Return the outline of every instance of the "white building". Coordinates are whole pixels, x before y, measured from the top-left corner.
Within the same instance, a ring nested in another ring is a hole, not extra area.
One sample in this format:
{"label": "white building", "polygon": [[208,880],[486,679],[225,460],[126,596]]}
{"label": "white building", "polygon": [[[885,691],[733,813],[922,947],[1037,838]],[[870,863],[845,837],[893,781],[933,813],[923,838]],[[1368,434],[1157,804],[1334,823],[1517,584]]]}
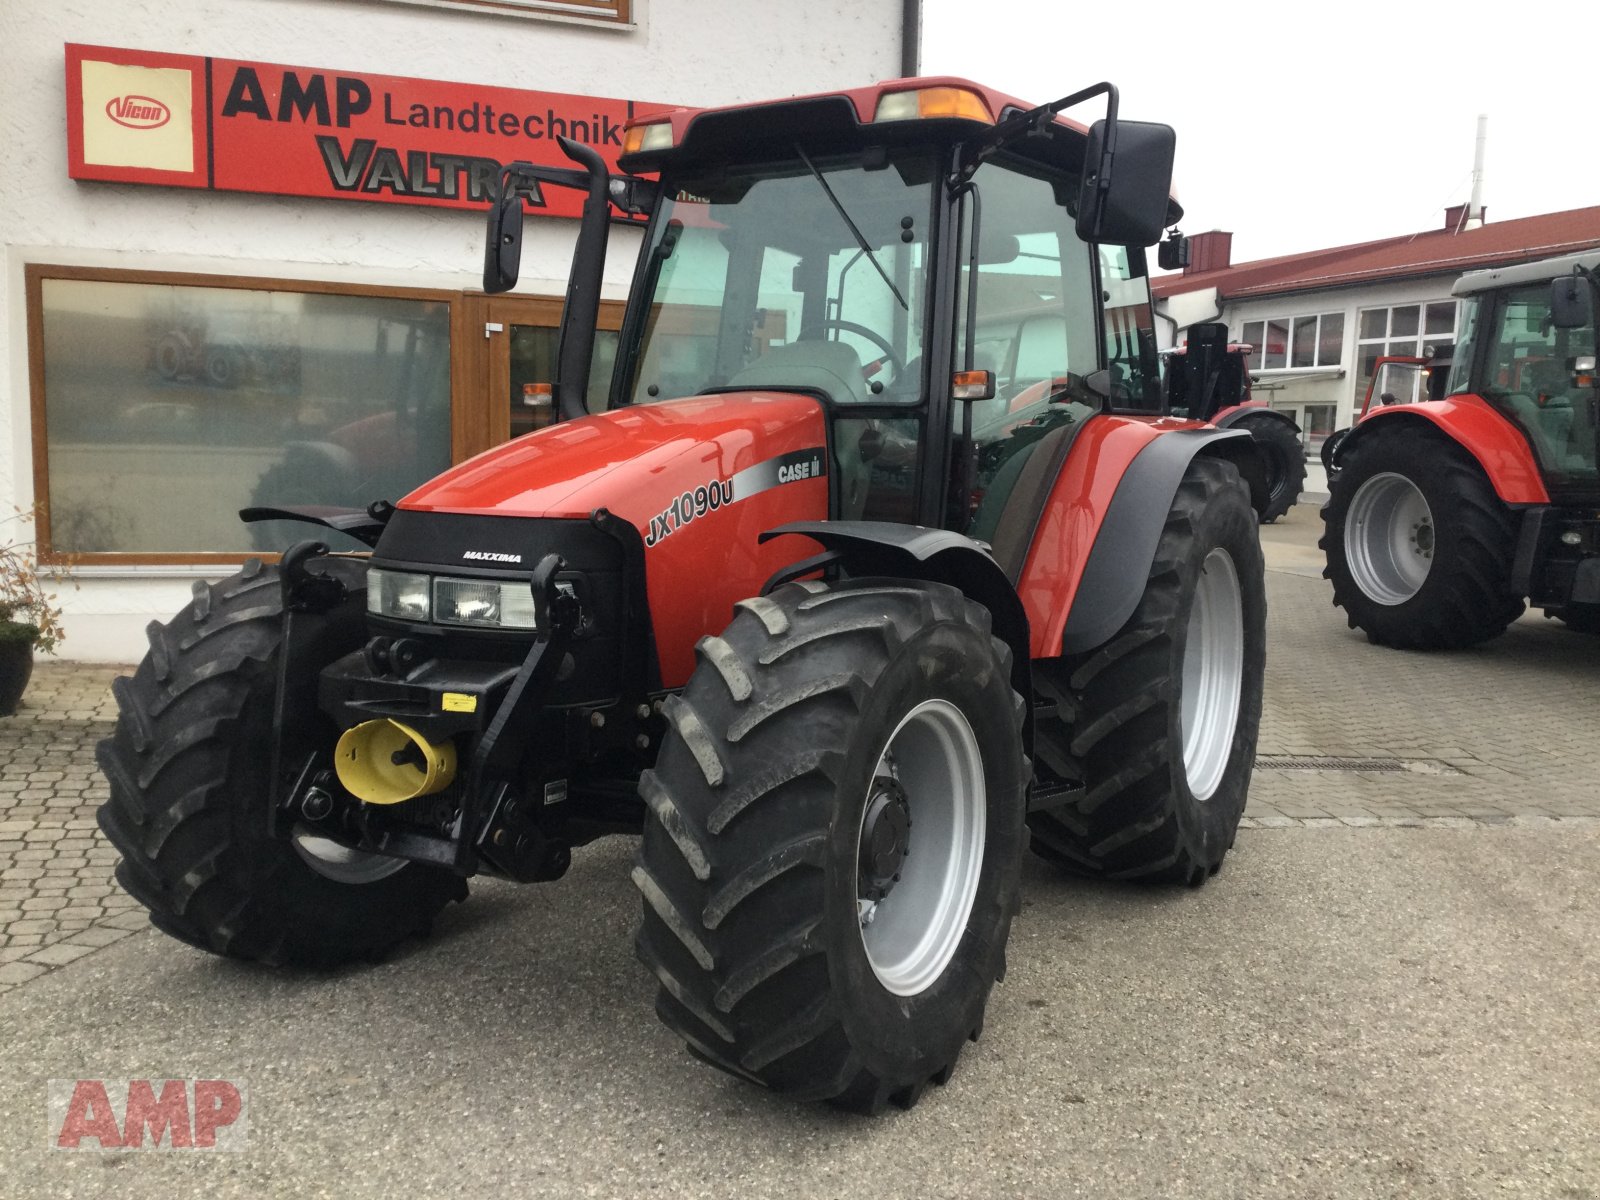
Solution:
{"label": "white building", "polygon": [[[493,299],[480,293],[484,189],[501,161],[563,161],[550,139],[562,131],[615,159],[628,112],[645,106],[710,105],[852,86],[915,72],[918,0],[821,0],[789,6],[705,0],[19,0],[0,7],[0,108],[11,117],[0,149],[5,277],[0,293],[0,500],[23,509],[41,504],[40,555],[67,568],[65,657],[127,661],[144,653],[143,626],[182,607],[195,577],[219,577],[255,548],[282,548],[290,534],[237,521],[237,509],[253,503],[350,503],[399,494],[446,466],[528,427],[522,384],[547,379],[575,224],[576,202],[546,193],[554,215],[530,219],[518,291]],[[626,290],[637,234],[615,228],[607,285],[614,299]]]}
{"label": "white building", "polygon": [[1237,264],[1230,263],[1231,233],[1211,232],[1192,236],[1190,265],[1181,273],[1154,279],[1158,334],[1165,346],[1181,342],[1184,328],[1203,321],[1225,322],[1233,339],[1257,347],[1250,360],[1254,397],[1293,416],[1313,452],[1308,492],[1323,486],[1315,452],[1328,433],[1351,424],[1366,394],[1374,363],[1382,355],[1426,356],[1431,349],[1458,341],[1458,303],[1449,296],[1453,283],[1466,271],[1531,261],[1600,245],[1600,206],[1473,227],[1460,206],[1447,211],[1442,228],[1415,234]]}

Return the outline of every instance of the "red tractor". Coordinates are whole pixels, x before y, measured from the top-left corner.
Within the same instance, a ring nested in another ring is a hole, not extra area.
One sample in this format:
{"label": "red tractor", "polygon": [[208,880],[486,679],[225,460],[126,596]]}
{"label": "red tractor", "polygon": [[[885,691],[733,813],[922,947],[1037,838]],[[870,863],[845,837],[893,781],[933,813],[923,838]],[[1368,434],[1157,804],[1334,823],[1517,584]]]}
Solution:
{"label": "red tractor", "polygon": [[[657,1013],[700,1059],[782,1092],[873,1112],[948,1079],[1002,973],[1025,847],[1074,873],[1197,885],[1220,868],[1245,804],[1261,710],[1265,603],[1254,511],[1265,482],[1249,436],[1163,413],[1147,302],[1137,330],[1100,299],[1114,282],[1147,293],[1144,254],[1170,219],[1171,128],[1117,120],[1117,90],[1103,83],[1039,108],[958,79],[911,79],[850,91],[648,118],[630,127],[617,177],[588,146],[561,140],[575,167],[511,166],[490,216],[485,289],[515,284],[525,197],[552,185],[587,191],[562,324],[555,402],[561,420],[453,468],[399,501],[350,510],[246,509],[246,520],[300,518],[363,538],[371,556],[333,555],[313,541],[209,585],[170,624],[150,626],[150,654],[117,684],[120,721],[98,753],[112,789],[99,821],[124,857],[117,876],[165,932],[210,952],[274,964],[331,964],[372,957],[429,925],[475,873],[528,882],[560,877],[574,848],[608,833],[644,833],[633,878],[644,900],[638,955],[660,983]],[[613,207],[648,216],[607,412],[584,411],[603,260]],[[997,369],[974,365],[977,331],[994,338],[1012,320]],[[1056,114],[1097,97],[1108,109],[1088,130]]]}
{"label": "red tractor", "polygon": [[[1465,275],[1453,291],[1464,299],[1466,339],[1456,347],[1436,348],[1434,358],[1389,360],[1425,374],[1426,392],[1414,381],[1387,390],[1373,403],[1377,371],[1359,424],[1329,443],[1330,491],[1322,542],[1336,605],[1375,643],[1411,649],[1460,648],[1500,634],[1531,603],[1576,630],[1600,633],[1600,474],[1596,468],[1600,425],[1595,312],[1600,296],[1600,252],[1592,252]],[[1428,397],[1412,403],[1413,390]]]}
{"label": "red tractor", "polygon": [[1169,410],[1221,427],[1245,429],[1255,440],[1267,472],[1268,497],[1258,516],[1262,523],[1274,523],[1299,501],[1306,475],[1305,451],[1297,424],[1288,415],[1250,398],[1253,381],[1246,364],[1253,346],[1229,342],[1225,324],[1203,323],[1190,326],[1184,346],[1166,352],[1165,383]]}

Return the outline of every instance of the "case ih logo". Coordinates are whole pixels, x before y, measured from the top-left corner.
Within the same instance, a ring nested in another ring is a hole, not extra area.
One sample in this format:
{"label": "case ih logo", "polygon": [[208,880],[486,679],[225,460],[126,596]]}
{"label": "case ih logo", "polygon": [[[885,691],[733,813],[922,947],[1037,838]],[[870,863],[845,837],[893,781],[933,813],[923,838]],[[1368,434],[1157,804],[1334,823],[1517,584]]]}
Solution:
{"label": "case ih logo", "polygon": [[136,129],[156,128],[167,124],[171,118],[171,110],[164,102],[150,97],[130,94],[111,99],[106,106],[106,113],[114,121],[126,127]]}
{"label": "case ih logo", "polygon": [[49,1136],[51,1148],[65,1150],[174,1150],[243,1151],[248,1133],[247,1095],[243,1084],[219,1079],[51,1080],[48,1087]]}

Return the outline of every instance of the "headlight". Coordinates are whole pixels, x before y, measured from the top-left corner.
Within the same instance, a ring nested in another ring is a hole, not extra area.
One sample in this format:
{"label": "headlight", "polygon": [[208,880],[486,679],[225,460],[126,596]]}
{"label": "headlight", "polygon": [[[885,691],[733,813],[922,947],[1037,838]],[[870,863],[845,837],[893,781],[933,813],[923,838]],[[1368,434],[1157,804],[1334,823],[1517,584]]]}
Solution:
{"label": "headlight", "polygon": [[430,578],[426,574],[370,569],[368,573],[368,613],[392,618],[425,622],[430,616]]}
{"label": "headlight", "polygon": [[532,629],[536,627],[535,608],[531,589],[527,581],[503,582],[477,579],[439,578],[434,581],[434,620],[439,623],[485,627]]}

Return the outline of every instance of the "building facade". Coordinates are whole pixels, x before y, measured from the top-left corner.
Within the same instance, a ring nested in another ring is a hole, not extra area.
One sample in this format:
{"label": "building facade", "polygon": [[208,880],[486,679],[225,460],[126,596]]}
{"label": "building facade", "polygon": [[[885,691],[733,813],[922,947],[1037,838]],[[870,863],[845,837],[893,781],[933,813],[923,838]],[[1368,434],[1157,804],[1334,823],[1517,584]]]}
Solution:
{"label": "building facade", "polygon": [[[1298,423],[1310,454],[1308,493],[1325,487],[1316,453],[1327,434],[1349,425],[1361,409],[1377,360],[1384,355],[1428,356],[1432,350],[1458,341],[1460,308],[1449,292],[1463,272],[1536,260],[1600,245],[1600,206],[1491,224],[1467,222],[1461,208],[1448,209],[1443,227],[1418,234],[1237,264],[1230,263],[1231,233],[1213,232],[1193,236],[1189,268],[1154,280],[1158,334],[1167,345],[1180,344],[1188,325],[1213,320],[1227,324],[1231,339],[1252,345],[1253,397],[1289,414]],[[1416,388],[1421,383],[1415,374],[1397,378],[1394,386]]]}
{"label": "building facade", "polygon": [[[557,135],[590,144],[614,162],[627,116],[654,107],[721,104],[854,85],[899,75],[914,61],[917,4],[896,0],[836,0],[754,9],[730,0],[185,0],[181,3],[23,0],[0,8],[1,108],[13,117],[1,152],[5,286],[0,287],[0,499],[37,515],[39,554],[64,570],[65,656],[126,662],[144,652],[143,626],[182,607],[195,578],[222,576],[251,551],[276,551],[299,536],[286,526],[240,524],[240,507],[289,503],[351,504],[398,496],[446,466],[540,423],[542,399],[527,385],[549,379],[578,203],[546,188],[528,222],[518,289],[494,298],[480,292],[484,198],[503,161],[562,162]],[[613,228],[602,326],[618,322],[639,233]],[[28,538],[20,517],[0,537]],[[602,334],[596,376],[608,375]]]}

